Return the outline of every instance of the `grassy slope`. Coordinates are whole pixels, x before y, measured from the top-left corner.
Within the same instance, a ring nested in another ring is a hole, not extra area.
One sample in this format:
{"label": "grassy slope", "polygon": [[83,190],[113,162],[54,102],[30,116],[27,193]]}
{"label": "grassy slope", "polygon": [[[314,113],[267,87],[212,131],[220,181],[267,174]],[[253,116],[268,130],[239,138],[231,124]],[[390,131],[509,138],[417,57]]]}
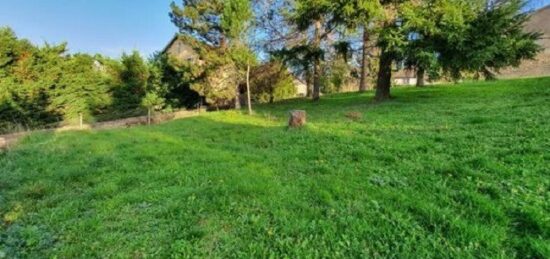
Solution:
{"label": "grassy slope", "polygon": [[[258,115],[251,117],[234,112],[215,113],[155,126],[105,131],[32,135],[12,151],[0,155],[0,210],[4,223],[0,228],[0,254],[28,256],[165,256],[169,255],[236,256],[288,255],[292,258],[306,255],[420,257],[468,257],[472,256],[511,257],[550,257],[550,124],[550,78],[433,87],[422,89],[394,89],[395,99],[383,104],[370,103],[372,93],[328,95],[318,104],[297,100],[258,108]],[[285,130],[286,111],[301,107],[309,112],[309,125],[301,130]],[[361,118],[347,118],[348,112],[361,112]]]}

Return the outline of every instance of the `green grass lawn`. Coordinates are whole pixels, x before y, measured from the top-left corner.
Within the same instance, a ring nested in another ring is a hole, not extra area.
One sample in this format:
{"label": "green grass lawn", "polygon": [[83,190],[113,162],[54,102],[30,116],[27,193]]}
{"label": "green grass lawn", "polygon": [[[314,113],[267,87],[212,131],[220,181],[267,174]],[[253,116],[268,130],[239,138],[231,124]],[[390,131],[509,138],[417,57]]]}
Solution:
{"label": "green grass lawn", "polygon": [[[550,78],[429,87],[394,89],[394,100],[379,104],[372,103],[373,92],[324,96],[319,103],[296,100],[258,107],[255,117],[232,111],[215,113],[154,126],[115,130],[35,134],[25,139],[13,149],[0,155],[0,258],[23,257],[207,257],[382,257],[405,258],[488,257],[549,258],[550,252]],[[304,129],[287,130],[285,126],[289,109],[305,109],[308,113],[308,124]]]}

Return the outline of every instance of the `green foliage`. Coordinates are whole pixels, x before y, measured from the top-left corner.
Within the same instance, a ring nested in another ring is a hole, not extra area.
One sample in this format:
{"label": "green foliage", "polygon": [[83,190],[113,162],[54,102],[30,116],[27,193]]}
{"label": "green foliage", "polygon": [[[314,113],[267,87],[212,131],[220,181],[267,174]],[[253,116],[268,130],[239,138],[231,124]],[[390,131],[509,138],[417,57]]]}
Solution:
{"label": "green foliage", "polygon": [[227,64],[205,71],[200,79],[191,84],[191,88],[196,91],[205,98],[206,102],[214,107],[227,107],[231,105],[236,96],[238,86],[243,78],[242,74],[234,64],[231,62]]}
{"label": "green foliage", "polygon": [[337,0],[335,1],[331,1],[334,15],[333,18],[333,23],[338,23],[351,30],[363,29],[369,26],[369,24],[377,21],[383,18],[383,9],[380,1],[372,0]]}
{"label": "green foliage", "polygon": [[0,86],[1,96],[0,105],[2,112],[0,116],[1,128],[9,130],[10,125],[21,125],[32,128],[61,120],[68,121],[78,116],[79,113],[85,113],[88,117],[100,112],[111,102],[108,93],[107,81],[100,72],[94,69],[94,58],[87,55],[77,55],[71,56],[66,54],[66,44],[54,45],[47,44],[43,47],[35,47],[24,40],[18,40],[14,33],[8,29],[2,29],[0,33],[0,41],[2,48],[1,55],[4,64],[0,69]]}
{"label": "green foliage", "polygon": [[170,16],[173,22],[179,29],[181,33],[192,37],[211,46],[219,47],[223,49],[227,46],[228,41],[238,39],[244,31],[249,20],[252,16],[250,1],[244,0],[229,0],[225,1],[217,0],[183,0],[181,7],[172,2]]}
{"label": "green foliage", "polygon": [[463,34],[461,34],[449,40],[445,49],[441,50],[442,61],[441,62],[444,68],[454,76],[459,78],[461,71],[481,73],[488,79],[493,79],[493,73],[504,67],[519,65],[522,60],[532,58],[540,51],[540,47],[536,44],[536,40],[542,36],[538,33],[525,32],[523,26],[528,18],[528,14],[521,11],[526,2],[522,0],[504,0],[491,7],[483,9],[476,14]]}
{"label": "green foliage", "polygon": [[182,80],[184,72],[178,70],[172,66],[166,57],[159,55],[148,62],[142,58],[138,52],[123,54],[120,61],[96,55],[78,54],[70,55],[66,53],[66,44],[52,45],[46,44],[42,47],[34,46],[27,41],[19,39],[11,29],[3,28],[0,32],[0,132],[7,132],[44,127],[57,126],[61,123],[75,123],[81,113],[87,123],[96,120],[116,119],[129,116],[142,115],[144,111],[142,105],[146,93],[151,93],[164,100],[168,107],[192,107],[199,101],[198,94],[190,89],[188,81]]}
{"label": "green foliage", "polygon": [[[11,223],[0,224],[0,250],[9,258],[141,257],[194,257],[225,258],[239,257],[308,258],[316,257],[375,258],[548,258],[550,254],[548,148],[550,112],[548,101],[550,78],[469,83],[463,85],[394,89],[394,99],[384,103],[371,103],[373,92],[327,95],[317,104],[302,99],[257,106],[255,117],[232,111],[208,114],[155,126],[101,131],[33,134],[9,151],[0,154],[0,216]],[[306,109],[309,124],[301,130],[285,130],[290,109]]]}
{"label": "green foliage", "polygon": [[521,60],[532,58],[538,51],[538,47],[535,42],[540,35],[536,33],[526,33],[523,29],[523,25],[529,16],[521,11],[525,1],[519,0],[508,0],[502,1],[490,8],[479,8],[479,4],[473,4],[469,1],[461,0],[428,0],[417,3],[413,2],[402,5],[400,10],[401,16],[404,20],[402,31],[410,36],[415,36],[403,46],[406,59],[409,65],[434,70],[441,68],[457,79],[461,77],[462,73],[481,73],[488,78],[493,78],[492,73],[497,71],[501,68],[513,65],[518,65]]}
{"label": "green foliage", "polygon": [[225,44],[224,31],[220,23],[224,7],[224,1],[216,0],[207,1],[197,0],[182,0],[182,7],[178,6],[175,2],[172,2],[170,16],[174,24],[179,28],[180,32],[197,38],[198,40],[203,41],[212,46],[219,46]]}
{"label": "green foliage", "polygon": [[297,0],[295,3],[295,9],[292,18],[295,25],[297,26],[298,30],[305,31],[311,28],[312,24],[318,21],[326,19],[334,10],[332,5],[333,1],[327,0]]}
{"label": "green foliage", "polygon": [[245,31],[249,21],[252,17],[252,12],[249,0],[226,0],[222,2],[224,5],[223,12],[220,23],[226,34],[228,38],[233,39],[239,39]]}
{"label": "green foliage", "polygon": [[540,37],[539,33],[524,33],[523,26],[528,17],[522,10],[525,0],[511,0],[495,1],[484,6],[488,1],[452,0],[424,0],[422,1],[389,1],[382,3],[386,11],[386,17],[379,29],[378,45],[381,49],[379,75],[377,82],[377,100],[385,100],[390,98],[391,74],[391,64],[395,61],[405,60],[409,66],[417,66],[420,71],[427,70],[433,76],[439,76],[437,70],[441,70],[456,80],[462,77],[462,73],[481,73],[488,79],[493,79],[493,73],[501,68],[518,64],[525,59],[533,58],[539,50],[535,41]]}
{"label": "green foliage", "polygon": [[[0,132],[10,128],[19,126],[26,127],[33,127],[40,124],[40,121],[52,122],[58,118],[58,115],[49,113],[48,110],[49,100],[47,90],[50,86],[54,85],[59,78],[59,69],[55,66],[61,58],[55,56],[65,51],[63,45],[58,48],[47,46],[41,49],[34,47],[27,41],[18,39],[13,31],[8,28],[0,28],[0,58],[1,62],[0,71]],[[54,52],[51,56],[45,52]],[[47,62],[48,65],[41,64]]]}
{"label": "green foliage", "polygon": [[171,60],[166,54],[156,53],[149,61],[150,73],[151,73],[148,84],[148,91],[152,91],[165,98],[165,104],[170,107],[195,107],[200,101],[200,97],[197,92],[196,92],[190,88],[190,83],[193,73],[185,69],[193,69],[198,70],[200,67],[180,64],[175,60]]}
{"label": "green foliage", "polygon": [[29,45],[28,42],[24,42],[17,39],[14,31],[9,28],[4,28],[0,27],[0,42],[2,43],[0,46],[0,66],[1,72],[0,76],[4,77],[7,76],[6,72],[6,68],[14,63],[17,59],[17,57],[21,55],[21,52],[30,47],[30,43]]}
{"label": "green foliage", "polygon": [[424,70],[428,72],[431,78],[439,78],[440,68],[439,58],[442,52],[447,48],[446,43],[458,38],[460,38],[469,25],[469,22],[473,19],[475,10],[463,0],[428,0],[430,1],[413,2],[409,2],[402,5],[400,11],[403,21],[402,32],[408,35],[408,41],[404,48],[403,55],[408,67]]}
{"label": "green foliage", "polygon": [[280,62],[276,61],[273,61],[254,68],[251,71],[251,96],[254,101],[260,103],[268,103],[294,97],[296,96],[296,89],[293,76],[288,71],[287,67]]}
{"label": "green foliage", "polygon": [[189,63],[179,64],[179,69],[184,70],[184,78],[189,82],[191,88],[205,98],[207,103],[215,107],[230,106],[236,96],[239,84],[244,80],[244,74],[247,64],[255,62],[251,50],[244,45],[244,39],[252,14],[250,1],[244,0],[230,0],[226,1],[212,0],[184,0],[181,7],[173,3],[170,15],[172,21],[179,29],[182,34],[198,53],[202,64]]}
{"label": "green foliage", "polygon": [[170,90],[171,86],[164,79],[164,70],[165,68],[163,62],[165,61],[160,58],[153,57],[148,64],[148,68],[149,77],[147,78],[147,82],[146,91],[149,92],[154,93],[158,95],[164,96],[168,94]]}
{"label": "green foliage", "polygon": [[322,92],[326,94],[332,93],[336,93],[340,92],[349,84],[355,80],[351,75],[351,70],[349,65],[344,58],[338,58],[325,64],[325,72],[323,78],[322,88]]}
{"label": "green foliage", "polygon": [[164,104],[164,99],[157,95],[157,94],[153,92],[148,92],[142,100],[142,106],[150,110],[161,110]]}
{"label": "green foliage", "polygon": [[68,121],[78,118],[79,114],[83,114],[84,116],[89,118],[96,114],[102,113],[112,102],[109,92],[109,87],[107,78],[100,71],[99,65],[93,57],[83,54],[78,54],[65,61],[62,67],[63,71],[62,75],[56,87],[49,91],[51,102],[49,110],[59,114],[63,114],[64,119]]}
{"label": "green foliage", "polygon": [[295,97],[297,93],[297,91],[293,76],[289,74],[286,75],[288,76],[285,76],[276,82],[276,83],[273,87],[273,98],[270,97],[270,100],[279,101]]}
{"label": "green foliage", "polygon": [[121,104],[131,107],[134,105],[138,106],[141,100],[144,96],[147,90],[148,82],[150,74],[146,62],[136,50],[130,54],[123,53],[121,58],[122,68],[120,72],[120,77],[122,84],[116,93],[116,97]]}
{"label": "green foliage", "polygon": [[291,68],[296,71],[302,72],[312,68],[312,61],[315,59],[323,59],[325,53],[322,49],[318,49],[313,47],[308,44],[300,44],[302,45],[295,46],[288,48],[283,48],[279,50],[275,51],[271,53],[274,59],[279,60],[283,62]]}
{"label": "green foliage", "polygon": [[256,65],[257,61],[257,58],[255,53],[249,48],[245,45],[240,43],[233,45],[229,54],[231,59],[243,74],[249,65],[252,66]]}

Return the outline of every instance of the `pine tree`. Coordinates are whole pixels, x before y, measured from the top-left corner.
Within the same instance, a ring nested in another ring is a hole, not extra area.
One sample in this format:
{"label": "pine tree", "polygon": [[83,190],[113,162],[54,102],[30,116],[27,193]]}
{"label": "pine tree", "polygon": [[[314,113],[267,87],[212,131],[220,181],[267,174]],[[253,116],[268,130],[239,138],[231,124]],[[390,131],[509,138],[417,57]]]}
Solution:
{"label": "pine tree", "polygon": [[188,76],[193,89],[206,98],[208,102],[216,106],[227,106],[229,100],[235,100],[237,95],[239,82],[242,80],[243,68],[241,57],[243,45],[242,37],[252,16],[250,1],[244,0],[184,0],[181,7],[175,4],[171,5],[172,11],[170,15],[173,23],[179,28],[181,34],[195,42],[194,45],[205,64],[197,70],[197,64],[186,64],[186,66],[195,66],[186,70],[196,70]]}
{"label": "pine tree", "polygon": [[455,78],[460,78],[462,72],[471,72],[480,74],[489,80],[495,78],[495,74],[502,68],[510,66],[517,66],[525,59],[531,59],[540,51],[540,47],[535,42],[542,36],[538,32],[524,32],[524,24],[529,18],[529,13],[521,11],[527,2],[521,0],[503,0],[499,1],[487,1],[484,8],[480,8],[464,32],[455,37],[449,38],[445,48],[440,50],[442,67]]}
{"label": "pine tree", "polygon": [[451,41],[464,33],[475,15],[475,5],[471,5],[467,1],[457,0],[426,0],[418,2],[410,2],[402,5],[400,12],[400,16],[403,20],[402,25],[402,31],[407,37],[407,43],[405,47],[403,58],[408,68],[417,70],[417,86],[423,86],[426,73],[429,73],[432,78],[438,78],[440,68],[439,59],[442,53],[448,48]]}
{"label": "pine tree", "polygon": [[523,32],[523,26],[529,15],[521,11],[525,2],[521,0],[486,1],[482,2],[466,0],[424,0],[405,2],[382,1],[386,10],[386,18],[381,27],[378,44],[381,50],[376,96],[376,100],[384,100],[390,97],[392,62],[404,59],[412,65],[418,66],[420,73],[433,66],[439,67],[456,79],[461,77],[462,72],[471,72],[480,73],[489,79],[493,78],[493,73],[501,68],[512,65],[518,65],[523,59],[532,58],[539,50],[536,41],[540,34]]}
{"label": "pine tree", "polygon": [[123,53],[119,64],[114,64],[113,70],[115,69],[117,80],[119,84],[114,86],[113,90],[113,105],[114,111],[124,114],[128,114],[128,115],[137,113],[142,110],[140,104],[147,91],[150,74],[148,65],[139,52],[133,51],[131,54]]}
{"label": "pine tree", "polygon": [[89,55],[83,54],[77,54],[71,57],[68,57],[62,66],[63,73],[55,88],[50,90],[51,102],[49,109],[57,113],[61,114],[66,121],[76,120],[81,115],[90,121],[94,114],[101,113],[111,102],[107,80],[94,66],[95,59]]}
{"label": "pine tree", "polygon": [[334,30],[336,25],[331,19],[334,8],[333,2],[329,0],[297,0],[295,8],[293,11],[292,20],[299,31],[306,32],[311,32],[311,36],[308,42],[304,43],[307,45],[296,46],[291,52],[297,53],[301,53],[311,59],[312,67],[312,78],[313,84],[312,99],[317,102],[320,98],[321,83],[322,77],[321,62],[324,58],[323,42],[329,34]]}
{"label": "pine tree", "polygon": [[374,25],[378,19],[382,18],[382,7],[379,0],[338,0],[333,7],[333,14],[335,22],[340,23],[352,31],[362,31],[361,46],[361,69],[360,76],[359,91],[366,91],[368,87],[367,83],[369,74],[370,56],[370,47],[374,32]]}

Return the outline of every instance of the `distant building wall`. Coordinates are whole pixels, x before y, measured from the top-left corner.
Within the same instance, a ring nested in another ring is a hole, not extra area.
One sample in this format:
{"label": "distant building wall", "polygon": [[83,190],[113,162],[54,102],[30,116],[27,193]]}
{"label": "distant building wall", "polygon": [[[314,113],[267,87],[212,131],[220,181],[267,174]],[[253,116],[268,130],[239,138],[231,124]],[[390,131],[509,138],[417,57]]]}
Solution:
{"label": "distant building wall", "polygon": [[418,79],[414,78],[402,77],[404,78],[394,78],[393,81],[395,85],[416,85]]}
{"label": "distant building wall", "polygon": [[542,38],[537,43],[544,49],[532,60],[524,60],[519,67],[511,67],[501,70],[498,76],[500,78],[509,78],[532,77],[550,76],[550,6],[546,6],[533,13],[525,26],[525,30],[529,32],[538,32],[543,33]]}
{"label": "distant building wall", "polygon": [[416,71],[413,69],[409,69],[405,68],[399,70],[392,73],[392,81],[394,85],[416,85],[417,80],[416,75]]}

